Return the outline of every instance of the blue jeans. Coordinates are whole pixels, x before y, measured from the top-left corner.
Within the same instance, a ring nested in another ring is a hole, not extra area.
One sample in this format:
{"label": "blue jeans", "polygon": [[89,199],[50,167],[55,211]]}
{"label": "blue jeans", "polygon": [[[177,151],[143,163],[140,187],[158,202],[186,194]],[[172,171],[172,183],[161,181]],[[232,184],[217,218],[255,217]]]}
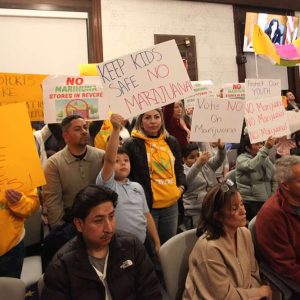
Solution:
{"label": "blue jeans", "polygon": [[5,254],[1,256],[0,257],[0,277],[9,277],[20,278],[23,264],[24,256],[25,252],[24,241],[22,240],[21,242]]}
{"label": "blue jeans", "polygon": [[184,216],[184,224],[187,230],[194,229],[192,228],[197,228],[199,223],[200,217],[200,213],[199,215],[189,216]]}
{"label": "blue jeans", "polygon": [[158,233],[160,238],[161,244],[162,244],[172,237],[176,235],[177,230],[178,218],[178,205],[176,202],[175,204],[169,207],[165,208],[152,208],[151,213],[155,222]]}

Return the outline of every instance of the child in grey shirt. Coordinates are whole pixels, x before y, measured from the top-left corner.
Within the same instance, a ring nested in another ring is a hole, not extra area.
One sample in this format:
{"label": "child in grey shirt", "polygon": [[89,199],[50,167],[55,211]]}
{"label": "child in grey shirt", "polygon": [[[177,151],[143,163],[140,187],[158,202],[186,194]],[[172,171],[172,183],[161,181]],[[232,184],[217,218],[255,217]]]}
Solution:
{"label": "child in grey shirt", "polygon": [[211,187],[215,186],[218,182],[216,174],[216,170],[221,166],[226,156],[226,151],[223,143],[219,139],[217,144],[218,150],[216,155],[211,158],[209,152],[200,153],[197,144],[187,144],[182,150],[182,156],[184,164],[184,171],[187,181],[187,188],[183,195],[184,215],[184,222],[186,229],[196,228],[198,225],[203,199]]}

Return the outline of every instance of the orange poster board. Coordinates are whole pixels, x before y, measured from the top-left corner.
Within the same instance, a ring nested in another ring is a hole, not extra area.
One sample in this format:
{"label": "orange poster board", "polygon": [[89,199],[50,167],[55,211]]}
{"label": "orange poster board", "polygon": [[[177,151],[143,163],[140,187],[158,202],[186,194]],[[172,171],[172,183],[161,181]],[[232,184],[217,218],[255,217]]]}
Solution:
{"label": "orange poster board", "polygon": [[0,198],[3,197],[5,189],[15,189],[19,191],[24,192],[31,190],[31,189],[45,184],[45,179],[40,160],[38,154],[27,110],[25,102],[7,105],[0,106],[0,124],[1,128],[0,135]]}
{"label": "orange poster board", "polygon": [[22,102],[26,102],[28,108],[29,116],[31,121],[43,121],[44,117],[43,110],[42,86],[42,82],[48,75],[21,74],[15,73],[0,73],[0,106],[13,103]]}

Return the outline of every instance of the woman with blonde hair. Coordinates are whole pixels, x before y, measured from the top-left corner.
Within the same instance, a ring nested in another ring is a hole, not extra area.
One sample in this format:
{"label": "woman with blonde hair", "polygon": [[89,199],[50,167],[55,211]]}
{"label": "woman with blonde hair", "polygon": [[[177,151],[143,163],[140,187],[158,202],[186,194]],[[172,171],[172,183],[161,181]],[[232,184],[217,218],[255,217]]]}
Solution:
{"label": "woman with blonde hair", "polygon": [[163,116],[160,109],[155,109],[139,115],[136,121],[135,128],[132,132],[132,136],[123,145],[129,155],[131,163],[131,172],[129,178],[134,181],[138,182],[143,186],[150,211],[155,221],[161,242],[161,244],[176,234],[178,218],[178,208],[177,201],[181,196],[185,188],[185,176],[183,172],[183,167],[181,163],[180,147],[176,139],[168,134],[164,126]]}

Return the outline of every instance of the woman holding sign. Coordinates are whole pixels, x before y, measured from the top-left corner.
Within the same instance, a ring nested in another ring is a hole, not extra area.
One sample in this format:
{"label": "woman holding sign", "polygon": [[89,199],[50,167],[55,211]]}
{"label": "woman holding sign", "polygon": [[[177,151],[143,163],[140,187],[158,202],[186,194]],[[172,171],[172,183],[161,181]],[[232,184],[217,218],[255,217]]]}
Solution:
{"label": "woman holding sign", "polygon": [[144,189],[148,205],[157,227],[161,242],[162,244],[177,233],[178,211],[177,201],[181,196],[185,188],[185,176],[183,172],[183,167],[181,163],[180,148],[176,139],[168,134],[164,127],[163,116],[160,109],[156,109],[140,115],[136,121],[135,128],[132,132],[132,137],[125,142],[124,146],[130,156],[131,168],[130,179],[140,183]]}
{"label": "woman holding sign", "polygon": [[274,176],[275,168],[269,157],[272,148],[275,142],[275,138],[269,137],[265,144],[257,143],[251,144],[248,134],[245,134],[242,139],[241,144],[241,154],[237,157],[236,166],[236,179],[237,187],[243,198],[247,214],[247,220],[251,220],[257,213],[266,200],[273,194],[277,186]]}

